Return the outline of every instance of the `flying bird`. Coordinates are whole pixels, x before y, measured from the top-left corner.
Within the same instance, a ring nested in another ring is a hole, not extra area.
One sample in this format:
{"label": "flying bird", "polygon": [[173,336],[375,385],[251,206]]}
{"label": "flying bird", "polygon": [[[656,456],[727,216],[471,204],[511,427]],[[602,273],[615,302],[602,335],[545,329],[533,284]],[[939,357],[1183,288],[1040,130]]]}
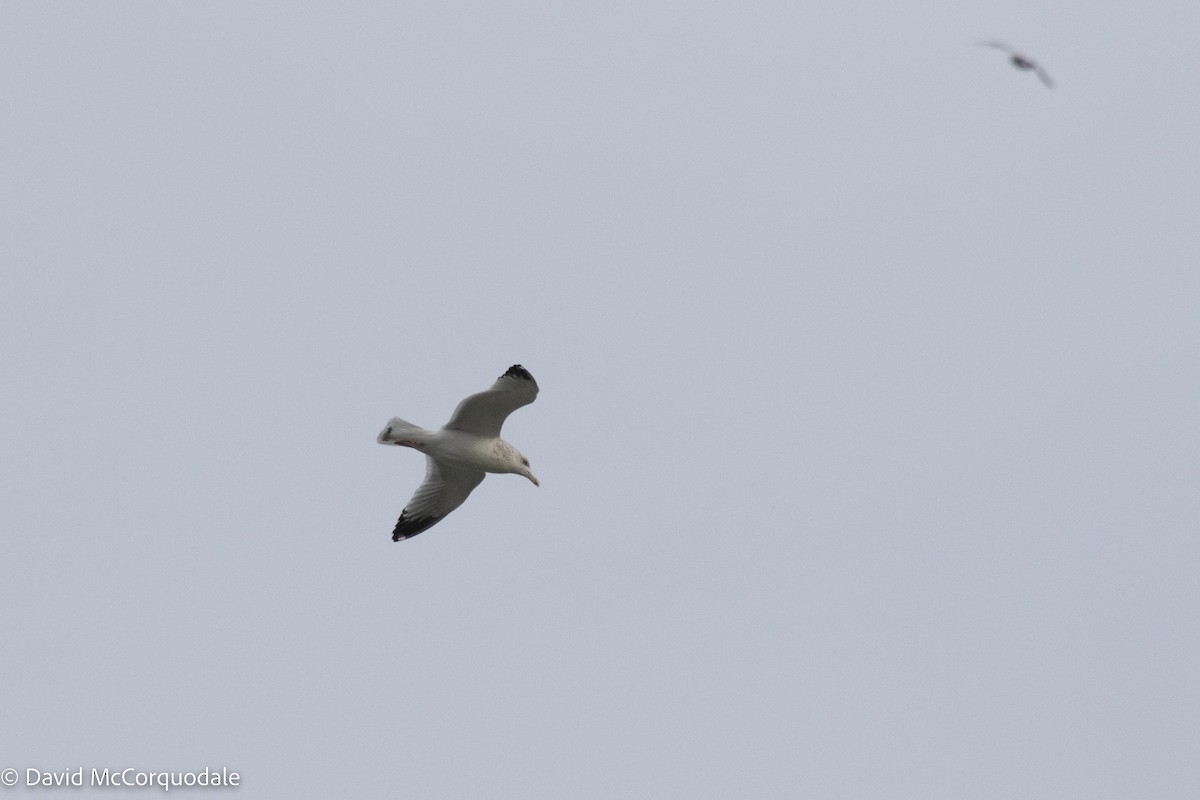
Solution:
{"label": "flying bird", "polygon": [[1046,71],[1034,60],[1016,51],[1005,43],[995,41],[979,42],[980,45],[1001,50],[1009,54],[1011,64],[1017,69],[1024,71],[1032,70],[1047,87],[1053,89],[1055,84]]}
{"label": "flying bird", "polygon": [[460,402],[447,424],[437,431],[427,430],[398,418],[392,418],[376,439],[380,443],[414,448],[425,454],[427,461],[425,478],[401,513],[392,535],[393,542],[407,539],[430,528],[463,503],[487,473],[513,473],[527,477],[536,487],[541,485],[531,471],[529,461],[518,451],[500,437],[501,426],[513,411],[534,401],[538,393],[538,387],[532,375],[519,364],[511,367],[487,390],[469,396]]}

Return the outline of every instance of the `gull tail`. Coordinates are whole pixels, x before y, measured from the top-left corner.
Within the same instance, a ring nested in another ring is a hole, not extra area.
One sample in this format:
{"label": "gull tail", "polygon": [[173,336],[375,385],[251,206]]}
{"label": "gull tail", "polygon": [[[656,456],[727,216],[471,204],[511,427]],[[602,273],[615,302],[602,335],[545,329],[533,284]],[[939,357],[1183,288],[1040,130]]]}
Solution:
{"label": "gull tail", "polygon": [[399,418],[392,418],[378,436],[377,441],[381,444],[393,444],[412,447],[416,441],[423,441],[429,432],[422,428]]}

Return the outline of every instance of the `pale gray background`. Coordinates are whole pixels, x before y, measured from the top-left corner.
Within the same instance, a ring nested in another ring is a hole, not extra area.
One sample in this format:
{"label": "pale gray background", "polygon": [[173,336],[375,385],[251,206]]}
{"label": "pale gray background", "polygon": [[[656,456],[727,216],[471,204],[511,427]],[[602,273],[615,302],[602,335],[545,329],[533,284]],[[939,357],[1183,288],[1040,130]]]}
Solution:
{"label": "pale gray background", "polygon": [[[0,7],[0,235],[2,239],[0,767],[188,769],[227,765],[244,775],[237,797],[1194,798],[1200,795],[1200,370],[1200,3],[1182,2],[637,3],[6,3]],[[543,391],[505,427],[544,484],[494,475],[438,527],[399,545],[388,534],[425,468],[419,454],[374,444],[392,414],[432,427],[517,361],[531,369]],[[975,41],[1002,37],[1041,59],[1060,85],[1054,92]]]}

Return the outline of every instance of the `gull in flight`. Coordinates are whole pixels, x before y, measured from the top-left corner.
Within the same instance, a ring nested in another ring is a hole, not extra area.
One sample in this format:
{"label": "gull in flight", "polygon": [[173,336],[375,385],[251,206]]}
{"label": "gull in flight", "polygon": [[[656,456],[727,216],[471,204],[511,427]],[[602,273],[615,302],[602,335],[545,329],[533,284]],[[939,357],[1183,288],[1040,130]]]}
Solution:
{"label": "gull in flight", "polygon": [[998,41],[979,42],[980,45],[999,49],[1009,54],[1011,63],[1015,68],[1025,71],[1033,70],[1044,84],[1049,88],[1054,88],[1054,83],[1046,71],[1034,60],[1016,51],[1006,44]]}
{"label": "gull in flight", "polygon": [[536,486],[541,485],[530,469],[529,461],[518,451],[500,437],[501,426],[513,411],[534,401],[538,393],[538,387],[532,375],[520,365],[513,365],[488,390],[471,395],[460,402],[447,424],[437,431],[427,430],[398,418],[392,418],[377,438],[378,443],[410,447],[426,454],[427,463],[425,479],[403,510],[393,532],[393,542],[407,539],[430,528],[463,503],[487,473],[514,473],[526,477]]}

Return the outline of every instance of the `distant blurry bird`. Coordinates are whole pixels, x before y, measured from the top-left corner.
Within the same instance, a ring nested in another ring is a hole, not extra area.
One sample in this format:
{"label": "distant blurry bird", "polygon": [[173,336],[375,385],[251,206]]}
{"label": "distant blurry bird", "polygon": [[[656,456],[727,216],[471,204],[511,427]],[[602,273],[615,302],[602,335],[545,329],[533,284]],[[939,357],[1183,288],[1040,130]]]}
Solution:
{"label": "distant blurry bird", "polygon": [[1027,71],[1031,70],[1035,71],[1040,80],[1049,88],[1054,89],[1054,83],[1048,74],[1037,62],[1018,52],[1006,44],[998,41],[979,42],[980,45],[999,49],[1009,54],[1012,65],[1019,70]]}

